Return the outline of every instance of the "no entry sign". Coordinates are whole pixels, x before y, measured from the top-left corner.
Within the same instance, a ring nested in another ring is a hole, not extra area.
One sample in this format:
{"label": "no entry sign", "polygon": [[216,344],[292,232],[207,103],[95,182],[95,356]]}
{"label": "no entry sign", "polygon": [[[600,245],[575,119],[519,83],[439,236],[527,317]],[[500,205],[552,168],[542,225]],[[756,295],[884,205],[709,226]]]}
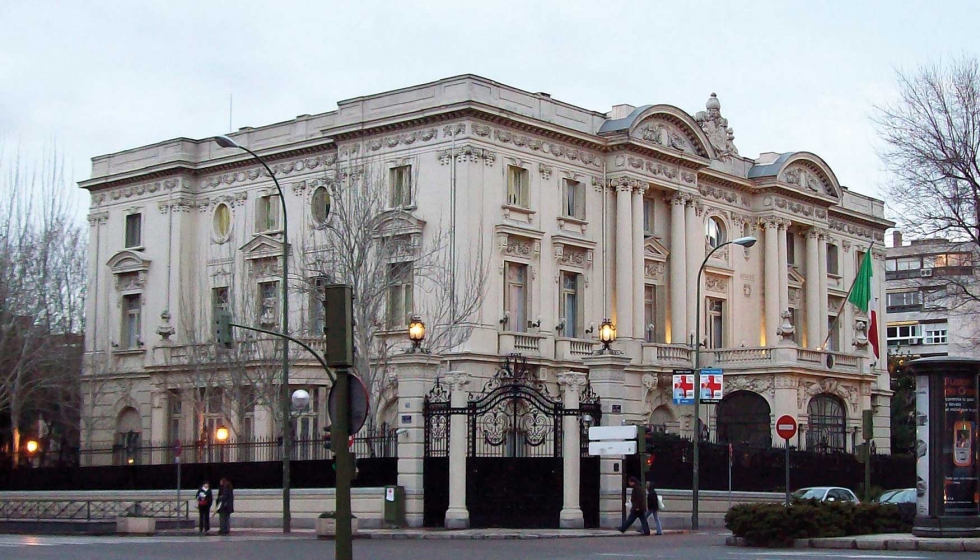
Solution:
{"label": "no entry sign", "polygon": [[779,417],[776,423],[776,431],[778,436],[785,440],[789,440],[795,436],[797,432],[797,422],[791,415],[784,415]]}

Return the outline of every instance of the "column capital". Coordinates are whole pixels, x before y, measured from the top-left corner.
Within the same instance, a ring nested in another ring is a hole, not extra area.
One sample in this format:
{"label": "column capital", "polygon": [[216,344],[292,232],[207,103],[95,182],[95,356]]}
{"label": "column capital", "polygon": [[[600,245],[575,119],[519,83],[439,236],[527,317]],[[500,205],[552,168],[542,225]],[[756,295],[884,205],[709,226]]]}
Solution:
{"label": "column capital", "polygon": [[634,188],[634,193],[638,194],[642,197],[645,193],[650,187],[649,183],[643,182],[639,182]]}
{"label": "column capital", "polygon": [[469,384],[471,376],[467,373],[462,371],[450,371],[442,376],[442,380],[447,383],[452,391],[463,388]]}
{"label": "column capital", "polygon": [[619,176],[608,179],[608,184],[609,188],[622,192],[630,192],[640,187],[641,184],[645,185],[647,184],[633,177],[627,176]]}
{"label": "column capital", "polygon": [[760,217],[758,221],[760,227],[764,229],[777,229],[781,224],[781,220],[778,216],[772,215]]}
{"label": "column capital", "polygon": [[557,375],[558,384],[563,387],[565,391],[572,390],[576,390],[587,385],[588,381],[587,375],[583,372],[571,371],[567,371]]}
{"label": "column capital", "polygon": [[676,206],[684,206],[691,199],[691,195],[687,193],[677,191],[672,193],[665,193],[664,198],[665,202],[671,205]]}

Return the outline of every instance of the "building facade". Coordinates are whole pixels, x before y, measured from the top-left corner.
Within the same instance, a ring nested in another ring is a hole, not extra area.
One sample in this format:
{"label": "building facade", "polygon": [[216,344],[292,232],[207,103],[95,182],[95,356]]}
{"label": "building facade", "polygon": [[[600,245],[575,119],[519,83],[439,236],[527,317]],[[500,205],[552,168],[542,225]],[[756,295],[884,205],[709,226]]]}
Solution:
{"label": "building facade", "polygon": [[973,290],[975,285],[974,274],[978,255],[974,244],[967,242],[953,242],[940,238],[912,240],[908,245],[904,243],[901,232],[892,233],[892,246],[887,249],[886,270],[887,291],[886,300],[888,319],[886,332],[889,355],[907,359],[911,358],[935,356],[980,357],[977,348],[978,333],[975,319],[977,310],[975,303],[954,294],[959,286]]}
{"label": "building facade", "polygon": [[[769,445],[775,438],[773,420],[790,413],[802,426],[798,447],[853,451],[863,409],[875,409],[875,443],[880,453],[889,450],[889,392],[886,366],[869,352],[867,318],[844,300],[862,260],[871,247],[877,293],[884,293],[884,204],[841,186],[827,162],[811,152],[764,153],[755,158],[741,156],[715,94],[693,115],[673,105],[616,106],[609,112],[596,112],[468,74],[404,89],[342,101],[337,110],[234,133],[232,139],[265,157],[283,188],[290,224],[290,329],[318,344],[314,280],[303,274],[304,259],[315,259],[319,236],[329,236],[332,217],[322,211],[327,195],[340,196],[372,177],[386,189],[387,204],[378,234],[404,237],[405,250],[385,264],[393,278],[386,301],[384,338],[395,350],[408,348],[406,320],[435,307],[415,260],[444,230],[453,232],[449,246],[459,270],[488,265],[479,307],[464,321],[469,336],[434,356],[399,355],[384,364],[392,372],[376,412],[388,425],[420,427],[421,398],[445,371],[464,372],[476,381],[456,387],[474,394],[495,373],[502,357],[519,352],[536,380],[554,389],[566,373],[585,373],[601,401],[603,425],[634,422],[689,436],[697,429],[691,406],[672,403],[672,374],[693,364],[692,342],[701,340],[701,365],[724,370],[725,399],[701,409],[701,420],[713,440]],[[273,181],[252,158],[210,140],[177,139],[94,158],[92,178],[80,184],[91,193],[91,236],[85,378],[88,421],[83,423],[83,446],[206,439],[219,422],[231,426],[235,437],[276,437],[275,415],[257,394],[275,382],[274,350],[256,341],[239,368],[253,372],[244,384],[210,347],[211,310],[226,306],[248,320],[274,329],[278,322],[282,222]],[[297,435],[312,435],[328,423],[324,404],[328,381],[311,359],[297,353],[291,381],[314,395]],[[609,318],[617,330],[615,365],[595,365],[598,326]],[[726,245],[704,264],[702,285],[696,285],[703,259],[717,245],[745,235],[759,239],[753,248]],[[884,301],[871,302],[884,317]],[[422,447],[404,448],[419,457]]]}

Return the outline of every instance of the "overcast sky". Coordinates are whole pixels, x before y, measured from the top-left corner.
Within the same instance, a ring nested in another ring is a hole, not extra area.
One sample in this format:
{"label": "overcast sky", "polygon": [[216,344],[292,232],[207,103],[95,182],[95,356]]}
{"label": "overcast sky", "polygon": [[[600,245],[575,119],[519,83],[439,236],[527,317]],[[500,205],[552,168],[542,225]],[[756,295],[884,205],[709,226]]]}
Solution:
{"label": "overcast sky", "polygon": [[470,72],[593,110],[607,111],[615,104],[671,103],[693,114],[702,109],[711,92],[717,92],[741,154],[752,158],[765,151],[809,150],[826,159],[844,186],[877,197],[886,179],[876,155],[871,107],[894,98],[894,72],[947,58],[980,53],[978,2],[932,1],[709,2],[445,1],[415,2],[237,1],[0,1],[0,132],[8,157],[17,150],[30,157],[56,142],[75,181],[90,177],[90,158],[180,136],[195,138],[228,132],[229,94],[234,96],[233,127],[256,126],[336,109],[336,101]]}

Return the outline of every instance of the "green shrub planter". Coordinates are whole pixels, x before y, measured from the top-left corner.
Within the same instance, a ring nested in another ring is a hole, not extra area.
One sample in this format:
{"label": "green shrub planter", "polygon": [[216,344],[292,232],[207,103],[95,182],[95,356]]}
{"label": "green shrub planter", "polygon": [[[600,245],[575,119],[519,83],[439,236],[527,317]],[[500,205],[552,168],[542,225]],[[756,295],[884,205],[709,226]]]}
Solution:
{"label": "green shrub planter", "polygon": [[792,546],[795,539],[823,538],[882,533],[906,533],[911,531],[911,525],[903,520],[896,505],[835,503],[824,503],[813,501],[795,502],[790,508],[780,504],[747,504],[734,506],[725,516],[726,527],[751,546],[771,547]]}

